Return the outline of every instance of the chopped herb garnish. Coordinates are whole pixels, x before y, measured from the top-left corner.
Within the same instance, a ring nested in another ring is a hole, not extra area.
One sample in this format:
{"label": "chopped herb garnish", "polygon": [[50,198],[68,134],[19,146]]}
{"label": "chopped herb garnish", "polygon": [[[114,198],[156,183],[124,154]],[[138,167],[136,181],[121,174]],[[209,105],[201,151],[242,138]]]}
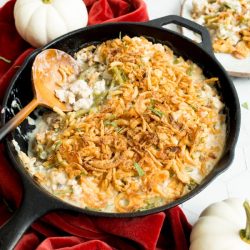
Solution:
{"label": "chopped herb garnish", "polygon": [[154,99],[150,99],[150,103],[152,108],[155,108],[155,100]]}
{"label": "chopped herb garnish", "polygon": [[191,66],[187,69],[186,73],[190,76],[192,75],[193,71],[193,65],[189,65]]}
{"label": "chopped herb garnish", "polygon": [[175,172],[171,169],[169,169],[169,175],[171,179],[175,174]]}
{"label": "chopped herb garnish", "polygon": [[242,107],[248,110],[249,108],[248,104],[249,103],[245,102],[243,104],[242,102]]}
{"label": "chopped herb garnish", "polygon": [[197,108],[193,105],[188,103],[189,106],[195,111],[197,111]]}
{"label": "chopped herb garnish", "polygon": [[127,77],[124,72],[124,71],[120,69],[116,66],[115,65],[112,69],[113,75],[115,79],[118,83],[120,85],[124,84],[126,82],[127,78]]}
{"label": "chopped herb garnish", "polygon": [[120,30],[119,35],[119,39],[122,40],[122,34]]}
{"label": "chopped herb garnish", "polygon": [[56,168],[61,164],[59,163],[54,163],[50,164],[47,160],[47,162],[43,163],[43,166],[48,169],[52,168]]}
{"label": "chopped herb garnish", "polygon": [[114,127],[117,132],[120,133],[124,128],[123,127],[119,127],[115,121],[105,120],[104,122],[104,126],[110,126]]}
{"label": "chopped herb garnish", "polygon": [[138,174],[140,177],[144,175],[146,173],[144,171],[138,163],[134,163],[134,166],[136,170],[138,173]]}
{"label": "chopped herb garnish", "polygon": [[[231,7],[228,3],[224,2],[223,5],[223,7],[228,8],[226,9],[231,9]],[[223,10],[223,9],[222,8],[222,10]]]}
{"label": "chopped herb garnish", "polygon": [[108,94],[108,91],[105,91],[100,94],[95,96],[94,97],[94,105],[97,106],[99,105],[104,101]]}
{"label": "chopped herb garnish", "polygon": [[107,120],[111,120],[116,119],[116,115],[112,114],[110,114],[107,116],[106,117]]}
{"label": "chopped herb garnish", "polygon": [[117,123],[113,121],[105,120],[104,123],[105,126],[112,126],[116,128],[117,128]]}
{"label": "chopped herb garnish", "polygon": [[117,127],[116,129],[117,133],[121,133],[124,129],[123,127]]}
{"label": "chopped herb garnish", "polygon": [[61,130],[59,128],[55,128],[54,131],[56,133],[57,133]]}
{"label": "chopped herb garnish", "polygon": [[155,100],[154,99],[150,99],[150,103],[151,105],[148,109],[153,113],[159,117],[160,117],[161,119],[164,114],[163,112],[155,108]]}
{"label": "chopped herb garnish", "polygon": [[80,176],[87,176],[88,172],[85,170],[83,171],[81,171]]}
{"label": "chopped herb garnish", "polygon": [[56,190],[52,193],[55,195],[60,195],[58,196],[62,195],[65,195],[73,193],[73,189],[71,188],[64,190]]}
{"label": "chopped herb garnish", "polygon": [[192,172],[194,170],[190,167],[186,166],[185,168],[186,172]]}
{"label": "chopped herb garnish", "polygon": [[161,118],[163,118],[161,117],[165,114],[163,112],[159,110],[152,107],[150,107],[149,110],[156,115]]}
{"label": "chopped herb garnish", "polygon": [[79,109],[81,110],[76,111],[75,117],[77,118],[82,116],[86,114],[87,112],[87,111],[83,109]]}
{"label": "chopped herb garnish", "polygon": [[190,190],[190,191],[194,189],[198,184],[197,183],[194,179],[190,179],[190,183],[186,186],[188,186],[188,190]]}
{"label": "chopped herb garnish", "polygon": [[5,62],[10,64],[11,62],[11,60],[9,60],[1,56],[0,55],[0,60],[4,61]]}
{"label": "chopped herb garnish", "polygon": [[53,151],[58,149],[59,147],[62,143],[62,141],[58,140],[53,144],[53,146],[51,148]]}
{"label": "chopped herb garnish", "polygon": [[94,208],[86,206],[85,208],[86,210],[95,211],[100,211],[102,210],[98,208]]}
{"label": "chopped herb garnish", "polygon": [[158,207],[164,204],[164,199],[161,197],[154,197],[150,198],[144,202],[147,204],[145,207],[144,207],[140,209],[141,211],[151,209],[155,207]]}
{"label": "chopped herb garnish", "polygon": [[177,57],[176,56],[173,62],[175,64],[176,64],[180,63],[180,59]]}

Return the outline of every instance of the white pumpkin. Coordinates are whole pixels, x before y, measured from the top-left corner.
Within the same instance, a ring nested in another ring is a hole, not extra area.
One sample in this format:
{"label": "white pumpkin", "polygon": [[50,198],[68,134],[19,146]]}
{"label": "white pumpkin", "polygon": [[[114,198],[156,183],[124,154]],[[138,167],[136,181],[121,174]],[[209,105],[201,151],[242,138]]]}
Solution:
{"label": "white pumpkin", "polygon": [[64,34],[76,29],[87,26],[88,16],[86,7],[83,0],[17,0],[14,7],[14,15],[16,28],[21,37],[35,47],[39,47],[44,45],[56,38]]}
{"label": "white pumpkin", "polygon": [[200,217],[197,222],[194,226],[191,233],[190,242],[190,250],[250,250],[250,205],[248,202],[244,202],[244,206],[242,200],[235,198],[231,198],[220,202],[214,203],[208,207],[201,213]]}

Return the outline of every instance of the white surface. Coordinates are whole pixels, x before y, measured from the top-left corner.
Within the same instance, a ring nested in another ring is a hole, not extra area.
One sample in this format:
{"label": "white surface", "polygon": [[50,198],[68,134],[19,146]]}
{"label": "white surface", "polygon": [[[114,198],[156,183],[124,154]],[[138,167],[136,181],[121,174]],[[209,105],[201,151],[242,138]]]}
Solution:
{"label": "white surface", "polygon": [[[203,209],[210,204],[230,197],[250,198],[250,109],[248,110],[242,108],[242,116],[240,136],[238,142],[236,149],[234,161],[226,172],[223,173],[216,179],[202,192],[190,200],[181,205],[186,215],[191,223],[194,223]],[[166,0],[144,0],[147,4],[150,17],[152,19],[171,14],[179,14],[180,10],[181,0],[174,0],[170,1]],[[240,99],[240,103],[248,102],[249,108],[250,108],[250,78],[233,78],[233,81]],[[0,0],[0,4],[6,0]]]}
{"label": "white surface", "polygon": [[[229,54],[221,53],[215,53],[216,58],[218,59],[227,71],[228,71],[230,75],[237,76],[250,76],[250,57],[243,59],[240,60],[236,58]],[[191,16],[192,4],[192,0],[186,0],[184,1],[182,10],[181,15],[186,18],[189,19],[193,20]],[[183,34],[190,38],[191,39],[196,40],[196,37],[194,33],[189,30],[185,29],[183,29]]]}

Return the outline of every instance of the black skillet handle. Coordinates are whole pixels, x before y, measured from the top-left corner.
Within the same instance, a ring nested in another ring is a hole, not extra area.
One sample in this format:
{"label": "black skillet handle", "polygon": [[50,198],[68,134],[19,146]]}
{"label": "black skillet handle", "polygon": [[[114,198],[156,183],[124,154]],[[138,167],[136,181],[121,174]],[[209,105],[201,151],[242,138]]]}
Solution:
{"label": "black skillet handle", "polygon": [[210,54],[213,55],[213,50],[210,35],[207,29],[204,27],[194,22],[182,17],[175,15],[170,15],[168,16],[162,17],[157,19],[151,20],[148,22],[147,23],[153,26],[160,27],[161,27],[168,24],[175,24],[188,29],[194,32],[199,34],[201,37],[202,41],[199,45],[204,49]]}
{"label": "black skillet handle", "polygon": [[45,197],[41,192],[37,192],[36,188],[30,186],[29,189],[24,188],[25,191],[22,203],[19,208],[15,211],[14,215],[0,228],[0,250],[12,250],[16,245],[21,237],[34,221],[43,215],[52,210],[57,208],[53,205],[53,201]]}

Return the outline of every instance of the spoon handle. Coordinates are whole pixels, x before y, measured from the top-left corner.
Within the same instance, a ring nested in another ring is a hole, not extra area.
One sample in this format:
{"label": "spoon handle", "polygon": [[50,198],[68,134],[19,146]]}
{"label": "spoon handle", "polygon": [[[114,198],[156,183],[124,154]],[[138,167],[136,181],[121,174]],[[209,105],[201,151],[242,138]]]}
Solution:
{"label": "spoon handle", "polygon": [[22,121],[37,107],[39,103],[37,99],[35,98],[21,110],[11,119],[6,123],[3,126],[0,130],[0,141],[11,131],[21,124]]}

